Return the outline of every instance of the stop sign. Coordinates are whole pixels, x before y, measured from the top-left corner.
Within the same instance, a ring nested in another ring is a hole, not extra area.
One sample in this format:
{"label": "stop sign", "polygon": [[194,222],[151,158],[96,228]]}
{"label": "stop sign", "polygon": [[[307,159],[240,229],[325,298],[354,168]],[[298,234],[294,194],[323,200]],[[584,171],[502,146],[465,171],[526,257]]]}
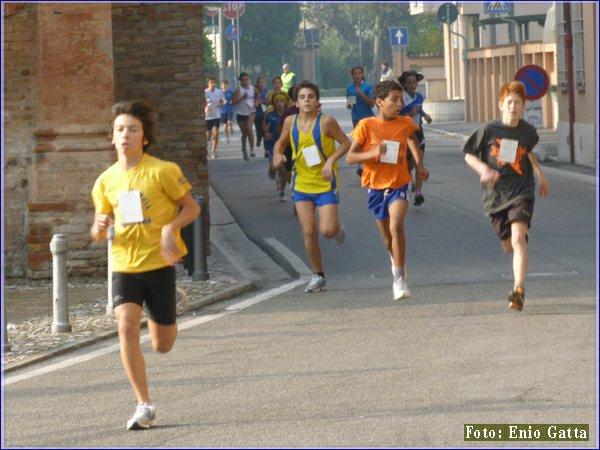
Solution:
{"label": "stop sign", "polygon": [[221,8],[223,13],[225,17],[229,19],[233,19],[237,17],[241,17],[245,12],[245,4],[241,2],[231,2],[224,4]]}
{"label": "stop sign", "polygon": [[215,16],[218,14],[219,8],[217,7],[210,6],[206,7],[206,14],[211,17]]}

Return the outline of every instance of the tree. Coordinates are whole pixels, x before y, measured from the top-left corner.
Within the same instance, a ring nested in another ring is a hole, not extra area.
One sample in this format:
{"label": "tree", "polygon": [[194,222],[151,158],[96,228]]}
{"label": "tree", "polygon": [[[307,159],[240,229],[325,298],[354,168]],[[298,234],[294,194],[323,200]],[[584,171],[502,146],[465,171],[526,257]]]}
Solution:
{"label": "tree", "polygon": [[[282,73],[282,62],[289,62],[294,66],[296,62],[295,49],[296,36],[299,32],[300,16],[300,5],[296,3],[275,4],[265,3],[245,3],[245,13],[240,18],[240,27],[242,31],[242,36],[240,40],[240,47],[242,70],[248,72],[254,80],[259,74],[269,79]],[[224,61],[234,58],[231,42],[225,39],[224,44]],[[260,65],[260,72],[255,74],[254,67]],[[224,18],[225,26],[231,23],[228,19]]]}

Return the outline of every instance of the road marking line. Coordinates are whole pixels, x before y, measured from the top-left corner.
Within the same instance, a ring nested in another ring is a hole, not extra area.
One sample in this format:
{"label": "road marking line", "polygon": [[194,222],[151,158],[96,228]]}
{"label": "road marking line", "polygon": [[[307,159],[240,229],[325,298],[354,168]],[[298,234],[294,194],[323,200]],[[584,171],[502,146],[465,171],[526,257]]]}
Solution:
{"label": "road marking line", "polygon": [[[550,272],[534,273],[530,273],[526,274],[527,278],[544,277],[555,277],[574,276],[579,275],[579,271],[571,271],[569,272],[560,272],[554,273]],[[502,278],[511,278],[514,276],[511,274],[501,274]]]}
{"label": "road marking line", "polygon": [[281,254],[292,266],[300,276],[311,276],[312,272],[310,268],[293,252],[274,237],[269,237],[262,239],[266,242]]}
{"label": "road marking line", "polygon": [[289,291],[293,289],[299,285],[304,283],[307,281],[307,277],[302,277],[299,279],[281,286],[270,290],[251,298],[227,307],[226,311],[236,312],[266,300]]}
{"label": "road marking line", "polygon": [[[223,312],[208,315],[181,322],[178,326],[179,331],[183,330],[224,317],[243,310],[248,307],[289,291],[301,284],[306,282],[306,278],[302,278],[257,295],[249,299],[230,306]],[[105,347],[80,356],[74,357],[68,359],[17,375],[4,377],[4,385],[5,387],[14,383],[30,379],[42,375],[57,371],[64,368],[77,364],[82,363],[113,352],[119,351],[120,347],[118,343],[109,345]],[[145,333],[140,338],[140,343],[144,343],[150,340],[150,333]]]}

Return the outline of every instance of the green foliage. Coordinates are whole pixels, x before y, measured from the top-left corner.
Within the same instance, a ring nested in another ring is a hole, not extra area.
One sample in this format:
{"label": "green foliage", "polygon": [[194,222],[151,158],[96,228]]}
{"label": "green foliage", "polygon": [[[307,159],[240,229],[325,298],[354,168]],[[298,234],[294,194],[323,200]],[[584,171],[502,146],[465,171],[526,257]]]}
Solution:
{"label": "green foliage", "polygon": [[320,83],[322,87],[326,88],[346,86],[349,82],[349,67],[356,65],[354,61],[355,55],[354,49],[346,39],[344,39],[338,31],[334,29],[329,29],[321,37],[321,42],[319,52],[319,60],[321,67],[321,78]]}
{"label": "green foliage", "polygon": [[203,47],[203,56],[204,72],[205,76],[212,75],[217,76],[219,72],[219,67],[213,52],[213,47],[211,41],[204,34],[202,43]]}
{"label": "green foliage", "polygon": [[[327,70],[348,75],[349,68],[357,63],[364,66],[368,81],[375,81],[381,61],[392,61],[392,49],[389,43],[388,27],[406,26],[409,31],[409,44],[406,51],[410,54],[443,53],[443,40],[441,29],[437,26],[433,15],[424,15],[410,16],[407,3],[308,3],[303,6],[303,14],[313,26],[321,30],[322,41],[329,39],[336,40],[331,35],[334,31],[352,49],[353,57],[349,58],[344,56],[344,52],[333,46],[324,49],[323,44],[320,52],[322,61],[328,61],[331,65]],[[326,77],[325,67],[322,82],[324,88],[340,87],[328,84],[337,78],[331,75]],[[345,83],[349,82],[350,76],[344,76]],[[362,46],[362,53],[358,50]]]}
{"label": "green foliage", "polygon": [[[283,62],[288,62],[297,68],[295,40],[300,28],[300,3],[245,3],[245,12],[239,19],[242,32],[240,47],[242,70],[248,72],[253,80],[259,75],[267,77],[267,86],[270,86],[270,79],[281,74],[281,67]],[[224,61],[233,58],[232,42],[223,37]],[[229,19],[223,18],[225,28],[232,23]],[[212,23],[210,17],[205,17],[204,25]],[[261,66],[260,74],[254,71],[254,66]]]}

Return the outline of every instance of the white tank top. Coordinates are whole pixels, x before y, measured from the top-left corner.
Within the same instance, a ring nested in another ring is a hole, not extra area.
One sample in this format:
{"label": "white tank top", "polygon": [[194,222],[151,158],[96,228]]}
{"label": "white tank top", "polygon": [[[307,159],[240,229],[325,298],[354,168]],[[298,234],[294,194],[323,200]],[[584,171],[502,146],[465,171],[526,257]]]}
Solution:
{"label": "white tank top", "polygon": [[243,115],[247,116],[248,115],[255,113],[254,100],[255,93],[255,89],[253,85],[251,85],[247,88],[245,88],[240,85],[239,88],[239,93],[240,97],[244,97],[244,93],[247,93],[247,98],[243,100],[236,105],[236,114]]}

